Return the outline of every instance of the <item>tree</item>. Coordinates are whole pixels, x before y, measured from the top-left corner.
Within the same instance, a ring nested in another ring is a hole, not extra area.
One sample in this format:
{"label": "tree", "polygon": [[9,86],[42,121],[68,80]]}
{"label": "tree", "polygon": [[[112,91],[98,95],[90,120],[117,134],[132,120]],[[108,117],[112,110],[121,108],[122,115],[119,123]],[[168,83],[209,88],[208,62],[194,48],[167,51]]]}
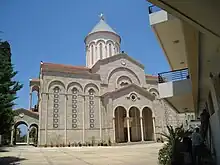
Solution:
{"label": "tree", "polygon": [[14,101],[17,97],[16,96],[16,92],[22,88],[22,85],[18,82],[14,80],[14,78],[17,73],[14,69],[11,60],[11,53],[10,44],[6,41],[0,41],[0,135],[9,132],[13,123],[13,121],[14,113],[12,109],[14,105]]}

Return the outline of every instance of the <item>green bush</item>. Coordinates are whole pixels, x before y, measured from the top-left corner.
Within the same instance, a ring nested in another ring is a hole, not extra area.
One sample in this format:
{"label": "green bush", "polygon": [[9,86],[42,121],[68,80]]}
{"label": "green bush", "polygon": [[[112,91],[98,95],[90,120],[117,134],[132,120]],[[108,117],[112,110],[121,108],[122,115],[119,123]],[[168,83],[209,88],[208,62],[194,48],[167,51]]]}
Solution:
{"label": "green bush", "polygon": [[165,144],[163,148],[159,150],[159,154],[158,159],[160,164],[163,165],[171,165],[172,150],[172,146],[169,144]]}
{"label": "green bush", "polygon": [[181,126],[174,129],[172,126],[167,126],[168,133],[161,133],[162,137],[163,135],[167,140],[167,142],[162,149],[159,150],[158,159],[160,164],[163,165],[171,165],[171,161],[176,158],[174,157],[177,156],[178,156],[178,150],[176,153],[177,144],[179,144],[183,138],[189,134],[189,132],[184,130],[183,125],[181,125]]}

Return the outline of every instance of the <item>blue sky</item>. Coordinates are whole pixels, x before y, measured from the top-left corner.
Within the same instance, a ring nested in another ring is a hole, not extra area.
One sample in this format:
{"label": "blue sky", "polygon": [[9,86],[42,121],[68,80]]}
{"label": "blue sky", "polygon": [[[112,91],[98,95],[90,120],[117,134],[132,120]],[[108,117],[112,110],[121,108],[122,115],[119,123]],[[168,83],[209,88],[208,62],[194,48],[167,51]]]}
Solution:
{"label": "blue sky", "polygon": [[85,53],[84,38],[99,20],[98,14],[103,13],[107,22],[122,38],[121,50],[123,50],[135,59],[145,65],[145,69],[146,73],[155,75],[159,72],[167,71],[169,68],[164,55],[149,24],[148,8],[149,3],[144,0],[111,0],[107,1],[101,0],[18,0],[1,0],[0,11],[1,18],[0,31],[4,31],[0,35],[0,39],[7,40],[11,43],[13,61],[15,68],[19,73],[15,78],[25,85],[22,90],[18,92],[19,99],[16,100],[16,108],[21,107],[28,108],[29,100],[29,78],[38,77],[39,73],[40,61],[66,64],[77,65],[85,65]]}

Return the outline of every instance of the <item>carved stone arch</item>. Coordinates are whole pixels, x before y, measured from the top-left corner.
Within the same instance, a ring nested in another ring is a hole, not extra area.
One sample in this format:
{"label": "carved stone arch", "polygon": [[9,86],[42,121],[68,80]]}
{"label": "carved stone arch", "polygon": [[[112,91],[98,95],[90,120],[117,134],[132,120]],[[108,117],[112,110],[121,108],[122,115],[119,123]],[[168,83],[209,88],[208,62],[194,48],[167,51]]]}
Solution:
{"label": "carved stone arch", "polygon": [[19,125],[23,124],[27,126],[28,129],[29,127],[29,125],[27,121],[23,120],[17,120],[14,125],[14,128],[17,128]]}
{"label": "carved stone arch", "polygon": [[129,125],[131,129],[130,134],[130,138],[131,142],[134,142],[141,141],[141,129],[140,124],[141,126],[140,119],[141,112],[140,109],[138,107],[133,105],[133,107],[132,105],[129,109],[128,115],[129,113],[129,123],[130,123]]}
{"label": "carved stone arch", "polygon": [[113,74],[117,72],[122,70],[125,71],[126,71],[132,74],[137,80],[140,85],[140,81],[137,75],[130,69],[123,67],[117,67],[119,68],[112,69],[109,73],[107,77],[107,81],[109,84],[109,81]]}
{"label": "carved stone arch", "polygon": [[37,123],[35,122],[33,122],[29,124],[29,130],[31,127],[35,127],[38,128],[39,127]]}
{"label": "carved stone arch", "polygon": [[155,95],[155,97],[159,97],[159,91],[155,88],[151,88],[148,90],[151,94]]}
{"label": "carved stone arch", "polygon": [[85,85],[84,89],[84,93],[87,94],[88,94],[90,89],[93,89],[96,94],[100,93],[99,92],[99,88],[96,84],[92,83],[89,83]]}
{"label": "carved stone arch", "polygon": [[140,114],[141,112],[141,110],[139,109],[140,108],[134,105],[132,105],[128,108],[128,112],[129,114],[132,108],[136,108],[139,112]]}
{"label": "carved stone arch", "polygon": [[[125,85],[127,85],[132,83],[132,80],[127,76],[123,76],[125,75],[118,77],[116,81],[116,87],[119,88]],[[125,84],[120,84],[123,83]],[[127,83],[128,84],[126,84],[126,83]]]}
{"label": "carved stone arch", "polygon": [[55,87],[59,87],[61,91],[61,93],[65,93],[65,88],[66,90],[64,83],[62,81],[58,80],[53,80],[49,83],[48,88],[48,92],[52,92]]}
{"label": "carved stone arch", "polygon": [[101,43],[105,44],[103,46],[107,43],[103,40],[101,39],[100,39],[97,41],[96,42],[96,46],[100,44]]}
{"label": "carved stone arch", "polygon": [[146,141],[150,140],[151,141],[155,140],[155,130],[154,119],[155,121],[154,117],[153,110],[147,106],[145,106],[144,108],[143,106],[142,112],[142,116],[143,128],[144,140]]}
{"label": "carved stone arch", "polygon": [[93,41],[88,44],[89,49],[91,45],[97,46],[96,45],[95,41]]}
{"label": "carved stone arch", "polygon": [[121,105],[118,105],[114,107],[113,110],[113,118],[115,118],[115,113],[117,112],[115,112],[118,107],[119,107],[123,108],[126,112],[126,118],[127,116],[127,111],[125,106]]}
{"label": "carved stone arch", "polygon": [[143,110],[147,108],[149,111],[150,109],[151,114],[152,112],[152,117],[155,117],[155,114],[152,108],[152,107],[147,105],[146,107],[146,105],[144,106],[140,109],[142,111],[139,113],[143,114]]}
{"label": "carved stone arch", "polygon": [[111,43],[113,47],[115,45],[113,41],[111,40],[107,40],[106,42],[106,46],[107,45]]}
{"label": "carved stone arch", "polygon": [[80,92],[78,93],[83,93],[83,89],[82,85],[77,82],[73,82],[69,83],[67,87],[67,92],[69,93],[73,93],[71,92],[73,88],[78,88],[76,89]]}
{"label": "carved stone arch", "polygon": [[39,92],[40,88],[38,85],[35,85],[31,86],[31,92],[35,92],[33,91]]}

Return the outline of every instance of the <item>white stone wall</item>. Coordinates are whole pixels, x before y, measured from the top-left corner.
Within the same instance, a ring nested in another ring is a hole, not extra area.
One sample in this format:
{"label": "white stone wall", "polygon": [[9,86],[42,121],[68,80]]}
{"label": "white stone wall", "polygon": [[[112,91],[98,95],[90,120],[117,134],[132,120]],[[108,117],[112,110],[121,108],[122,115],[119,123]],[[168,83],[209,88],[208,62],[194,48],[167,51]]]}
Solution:
{"label": "white stone wall", "polygon": [[[166,109],[159,99],[158,96],[157,84],[146,84],[145,74],[143,67],[133,62],[126,57],[124,57],[101,64],[92,70],[95,73],[100,75],[100,80],[96,78],[92,79],[83,75],[52,72],[44,73],[42,90],[41,90],[40,129],[40,145],[46,144],[50,145],[51,141],[54,145],[58,141],[62,143],[84,142],[89,141],[94,137],[97,140],[104,139],[102,140],[114,139],[114,127],[113,123],[114,111],[117,106],[122,105],[129,113],[129,109],[133,106],[138,108],[141,114],[144,107],[147,107],[151,109],[154,122],[155,133],[159,133],[166,129],[165,109]],[[53,92],[54,87],[60,87],[59,108],[59,128],[53,128],[54,95]],[[123,88],[118,86],[119,79],[126,80],[121,76],[125,76],[134,84],[142,88],[143,87],[143,91],[135,87],[129,88],[125,90],[121,90],[113,95],[104,97],[101,95]],[[78,91],[77,100],[77,128],[72,127],[73,112],[72,89],[76,87]],[[89,90],[94,89],[94,128],[90,128],[90,121]],[[170,107],[168,106],[168,124],[176,125],[178,118],[178,114]],[[140,98],[135,101],[129,100],[128,98],[131,93],[135,93]],[[123,60],[126,64],[122,64]]]}
{"label": "white stone wall", "polygon": [[115,34],[107,32],[99,32],[97,33],[91,34],[85,39],[86,49],[86,66],[90,68],[99,60],[107,58],[117,54],[120,52],[120,37]]}

